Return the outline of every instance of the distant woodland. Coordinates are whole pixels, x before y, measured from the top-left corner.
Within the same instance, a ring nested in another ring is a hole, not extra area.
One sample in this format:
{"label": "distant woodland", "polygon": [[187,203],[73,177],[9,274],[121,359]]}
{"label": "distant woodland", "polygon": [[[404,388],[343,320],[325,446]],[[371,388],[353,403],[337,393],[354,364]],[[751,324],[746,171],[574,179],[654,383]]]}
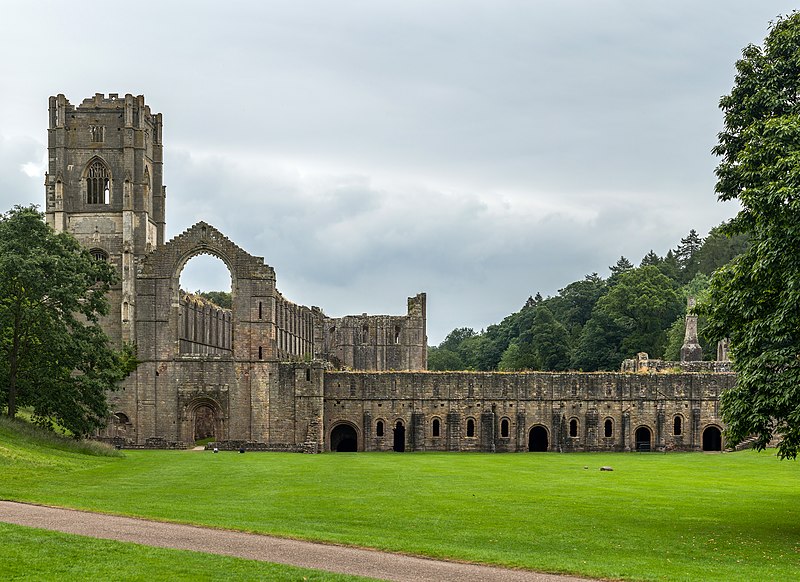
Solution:
{"label": "distant woodland", "polygon": [[[748,246],[745,235],[726,236],[723,225],[713,228],[704,239],[693,229],[662,257],[650,250],[636,266],[623,255],[610,268],[610,274],[605,278],[595,272],[564,287],[554,296],[542,297],[540,292],[528,298],[520,310],[507,316],[499,323],[479,332],[469,328],[455,328],[440,345],[428,347],[428,368],[432,370],[456,370],[511,371],[528,370],[551,371],[581,370],[585,371],[618,370],[623,359],[631,358],[638,352],[647,352],[651,357],[677,360],[683,340],[687,296],[702,298],[713,272],[742,252]],[[706,359],[714,359],[717,345],[708,341],[703,334],[704,322],[702,317],[699,322],[700,340]]]}

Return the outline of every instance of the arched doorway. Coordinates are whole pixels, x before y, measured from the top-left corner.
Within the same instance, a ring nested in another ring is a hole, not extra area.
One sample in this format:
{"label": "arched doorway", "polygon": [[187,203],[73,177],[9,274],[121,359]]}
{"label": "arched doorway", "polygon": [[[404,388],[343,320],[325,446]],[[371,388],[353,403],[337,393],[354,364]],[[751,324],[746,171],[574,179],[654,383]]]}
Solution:
{"label": "arched doorway", "polygon": [[332,429],[330,437],[331,452],[357,452],[358,448],[358,437],[355,428],[347,424],[339,424]]}
{"label": "arched doorway", "polygon": [[224,430],[224,416],[222,406],[214,399],[207,396],[200,396],[186,404],[182,418],[181,439],[185,442],[210,441],[226,441],[226,434]]}
{"label": "arched doorway", "polygon": [[720,429],[715,426],[707,426],[702,433],[702,451],[722,451],[722,437]]}
{"label": "arched doorway", "polygon": [[194,422],[193,439],[197,441],[211,438],[217,440],[216,428],[217,424],[216,414],[213,408],[206,403],[195,408],[194,413]]}
{"label": "arched doorway", "polygon": [[651,432],[649,428],[645,426],[643,426],[636,429],[635,436],[635,450],[641,452],[649,452],[651,449]]}
{"label": "arched doorway", "polygon": [[549,448],[549,441],[547,429],[542,425],[532,427],[529,433],[529,441],[528,452],[547,452]]}
{"label": "arched doorway", "polygon": [[398,420],[394,429],[393,451],[398,452],[405,452],[405,428],[402,421]]}

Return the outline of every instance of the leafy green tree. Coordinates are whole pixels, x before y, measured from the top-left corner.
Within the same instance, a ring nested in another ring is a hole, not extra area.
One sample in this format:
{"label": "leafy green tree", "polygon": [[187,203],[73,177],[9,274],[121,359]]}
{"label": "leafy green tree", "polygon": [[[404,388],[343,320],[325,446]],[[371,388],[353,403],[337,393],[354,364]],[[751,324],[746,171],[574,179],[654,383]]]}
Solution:
{"label": "leafy green tree", "polygon": [[226,309],[232,309],[232,296],[230,292],[222,291],[209,291],[203,292],[198,290],[195,294],[210,301],[219,307]]}
{"label": "leafy green tree", "polygon": [[627,332],[625,328],[605,311],[598,308],[584,328],[573,355],[572,367],[584,371],[611,370],[618,370],[623,359],[619,352],[619,347]]}
{"label": "leafy green tree", "polygon": [[8,416],[14,417],[20,406],[32,406],[37,420],[44,424],[58,423],[77,435],[85,435],[105,423],[108,413],[106,393],[135,366],[135,355],[130,347],[120,354],[109,347],[108,340],[98,324],[98,318],[109,311],[105,296],[116,277],[113,267],[106,262],[96,260],[67,233],[56,234],[44,223],[42,214],[34,207],[16,207],[0,216],[0,404],[6,408]]}
{"label": "leafy green tree", "polygon": [[624,272],[628,271],[634,268],[633,264],[625,257],[621,256],[615,264],[609,267],[612,277],[619,275]]}
{"label": "leafy green tree", "polygon": [[723,225],[712,228],[696,255],[699,272],[709,276],[716,270],[729,262],[737,256],[744,252],[748,243],[747,233],[730,233]]}
{"label": "leafy green tree", "polygon": [[617,274],[616,283],[597,302],[590,321],[586,325],[576,352],[575,366],[585,370],[618,369],[623,359],[631,357],[641,351],[656,355],[662,354],[666,345],[666,331],[681,311],[681,300],[674,282],[664,275],[654,266],[645,266]]}
{"label": "leafy green tree", "polygon": [[568,369],[570,362],[570,340],[568,332],[560,323],[556,321],[553,315],[545,305],[540,305],[536,308],[534,320],[530,328],[512,341],[503,353],[497,368],[503,371],[524,370],[561,371]]}
{"label": "leafy green tree", "polygon": [[476,336],[476,332],[471,328],[463,327],[461,328],[457,328],[451,331],[438,347],[441,349],[446,349],[454,352],[457,351],[461,343],[467,339]]}
{"label": "leafy green tree", "polygon": [[687,236],[681,239],[680,244],[675,252],[680,271],[680,281],[685,282],[690,281],[698,271],[698,260],[697,255],[703,243],[703,239],[698,234],[695,229],[691,229]]}
{"label": "leafy green tree", "polygon": [[722,416],[726,424],[728,444],[737,444],[752,434],[757,435],[756,448],[764,448],[776,434],[780,436],[779,455],[783,458],[795,458],[800,444],[800,72],[800,71],[800,12],[771,22],[763,47],[748,45],[736,65],[737,73],[732,91],[719,102],[724,114],[724,127],[714,151],[721,159],[716,171],[718,196],[721,201],[738,200],[742,209],[723,231],[731,235],[748,234],[750,244],[740,256],[713,274],[709,298],[702,311],[707,315],[709,333],[714,339],[729,338],[731,355],[737,375],[736,387],[721,394]]}
{"label": "leafy green tree", "polygon": [[438,347],[428,347],[428,369],[434,371],[456,371],[465,370],[466,366],[459,355],[450,349]]}
{"label": "leafy green tree", "polygon": [[640,266],[658,266],[663,260],[651,249],[643,258],[641,262],[640,261]]}
{"label": "leafy green tree", "polygon": [[582,328],[591,317],[592,311],[597,301],[607,290],[607,284],[596,272],[585,276],[583,280],[571,283],[559,291],[558,296],[548,299],[546,304],[554,316],[570,333],[572,337],[578,337]]}
{"label": "leafy green tree", "polygon": [[680,269],[676,255],[672,250],[669,250],[665,256],[657,266],[664,275],[677,282],[680,276]]}

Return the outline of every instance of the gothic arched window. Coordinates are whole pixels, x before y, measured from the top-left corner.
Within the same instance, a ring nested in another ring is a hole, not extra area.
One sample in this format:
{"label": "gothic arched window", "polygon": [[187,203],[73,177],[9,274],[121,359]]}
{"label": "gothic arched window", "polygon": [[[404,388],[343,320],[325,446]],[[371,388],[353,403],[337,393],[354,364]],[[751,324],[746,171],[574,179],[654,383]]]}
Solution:
{"label": "gothic arched window", "polygon": [[86,176],[87,194],[86,200],[88,204],[108,204],[110,200],[110,173],[108,168],[100,159],[95,159],[88,168]]}

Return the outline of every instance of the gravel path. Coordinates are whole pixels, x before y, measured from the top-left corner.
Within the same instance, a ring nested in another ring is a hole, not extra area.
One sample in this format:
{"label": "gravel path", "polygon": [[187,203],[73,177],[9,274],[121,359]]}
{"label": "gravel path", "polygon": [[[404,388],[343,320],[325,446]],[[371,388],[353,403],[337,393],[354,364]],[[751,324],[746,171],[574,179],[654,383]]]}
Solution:
{"label": "gravel path", "polygon": [[485,566],[448,562],[356,548],[307,542],[233,531],[199,527],[12,502],[0,501],[0,521],[73,534],[153,546],[211,553],[394,581],[464,582],[468,581],[527,582],[552,582],[585,581],[586,579]]}

